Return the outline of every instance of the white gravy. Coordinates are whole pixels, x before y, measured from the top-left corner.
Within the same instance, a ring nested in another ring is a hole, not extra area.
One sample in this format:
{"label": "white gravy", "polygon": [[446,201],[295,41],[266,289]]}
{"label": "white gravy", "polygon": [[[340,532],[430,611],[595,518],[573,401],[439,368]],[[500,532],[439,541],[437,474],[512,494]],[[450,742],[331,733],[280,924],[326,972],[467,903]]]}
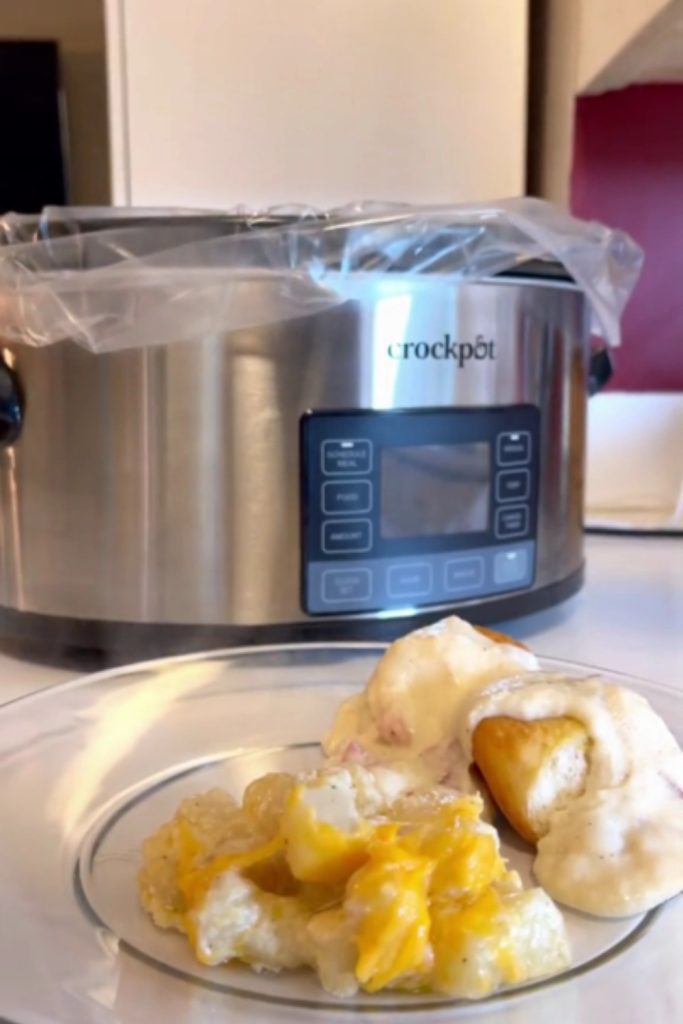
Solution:
{"label": "white gravy", "polygon": [[541,673],[532,673],[491,685],[474,697],[465,718],[461,740],[465,753],[471,758],[472,733],[481,719],[502,715],[526,721],[567,715],[583,723],[591,740],[585,790],[550,817],[549,832],[539,841],[534,869],[538,881],[554,899],[580,910],[602,916],[626,916],[646,911],[683,890],[683,754],[669,729],[644,698],[631,691],[598,678],[575,679]]}
{"label": "white gravy", "polygon": [[388,764],[409,774],[420,784],[430,784],[447,780],[450,784],[472,790],[468,765],[457,742],[458,725],[465,705],[472,692],[496,680],[538,668],[538,662],[531,652],[509,644],[499,643],[481,634],[468,623],[456,617],[450,617],[403,637],[392,644],[380,661],[363,693],[355,695],[341,705],[323,745],[326,755],[334,760],[356,760],[368,764]]}

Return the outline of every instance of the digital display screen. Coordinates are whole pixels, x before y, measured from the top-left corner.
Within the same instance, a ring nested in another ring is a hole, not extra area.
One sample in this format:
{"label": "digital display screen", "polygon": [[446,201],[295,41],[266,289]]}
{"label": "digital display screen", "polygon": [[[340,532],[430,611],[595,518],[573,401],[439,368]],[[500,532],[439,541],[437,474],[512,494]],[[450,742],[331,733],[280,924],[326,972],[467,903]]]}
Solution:
{"label": "digital display screen", "polygon": [[383,538],[390,539],[457,534],[488,530],[491,481],[490,466],[490,445],[484,441],[455,445],[429,445],[382,449],[381,459],[381,508],[380,531]]}

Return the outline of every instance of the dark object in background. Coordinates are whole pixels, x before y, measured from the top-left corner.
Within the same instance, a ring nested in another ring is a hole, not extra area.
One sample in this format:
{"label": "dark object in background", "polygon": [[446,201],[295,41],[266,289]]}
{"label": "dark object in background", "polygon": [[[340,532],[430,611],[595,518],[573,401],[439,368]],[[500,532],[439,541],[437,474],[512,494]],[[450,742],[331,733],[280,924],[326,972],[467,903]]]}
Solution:
{"label": "dark object in background", "polygon": [[3,137],[6,141],[0,166],[0,212],[10,210],[31,214],[46,205],[65,204],[68,200],[64,138],[66,129],[59,83],[59,60],[57,43],[49,41],[0,41],[0,108]]}

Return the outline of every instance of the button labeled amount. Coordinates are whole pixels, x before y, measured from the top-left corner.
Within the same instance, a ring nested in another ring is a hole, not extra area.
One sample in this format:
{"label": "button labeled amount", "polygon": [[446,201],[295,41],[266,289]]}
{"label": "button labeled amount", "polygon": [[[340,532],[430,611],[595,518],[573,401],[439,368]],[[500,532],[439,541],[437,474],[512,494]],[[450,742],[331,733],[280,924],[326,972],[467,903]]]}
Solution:
{"label": "button labeled amount", "polygon": [[365,479],[364,480],[330,481],[324,483],[322,489],[322,509],[325,514],[360,514],[370,512],[372,507],[372,496],[371,483]]}
{"label": "button labeled amount", "polygon": [[520,501],[528,499],[530,492],[530,472],[527,468],[518,470],[506,470],[498,473],[496,477],[496,497],[499,502]]}
{"label": "button labeled amount", "polygon": [[529,431],[504,432],[497,437],[497,460],[500,465],[525,465],[530,461],[531,453],[531,436]]}
{"label": "button labeled amount", "polygon": [[325,570],[322,575],[322,600],[328,604],[352,604],[369,600],[371,595],[372,577],[370,569],[366,568],[357,568],[353,569],[335,569]]}
{"label": "button labeled amount", "polygon": [[427,596],[432,591],[432,567],[427,563],[407,563],[389,566],[387,577],[387,590],[389,598],[414,598]]}
{"label": "button labeled amount", "polygon": [[331,439],[322,442],[321,467],[324,475],[368,474],[372,467],[372,449],[371,442],[366,439]]}
{"label": "button labeled amount", "polygon": [[329,554],[361,553],[369,551],[372,545],[372,523],[368,518],[358,520],[330,520],[322,524],[322,551]]}
{"label": "button labeled amount", "polygon": [[484,559],[480,556],[471,556],[469,557],[455,558],[448,561],[445,567],[445,589],[453,594],[475,593],[483,586],[484,578]]}

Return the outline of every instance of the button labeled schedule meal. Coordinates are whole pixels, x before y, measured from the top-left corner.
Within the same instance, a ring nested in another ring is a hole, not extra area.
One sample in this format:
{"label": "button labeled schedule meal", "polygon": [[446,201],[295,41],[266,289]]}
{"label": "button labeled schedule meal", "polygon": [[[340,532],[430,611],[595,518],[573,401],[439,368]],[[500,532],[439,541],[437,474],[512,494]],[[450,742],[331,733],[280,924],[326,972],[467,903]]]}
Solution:
{"label": "button labeled schedule meal", "polygon": [[321,467],[324,475],[329,476],[348,474],[368,474],[372,468],[372,446],[370,440],[364,439],[330,439],[323,441],[321,452]]}

